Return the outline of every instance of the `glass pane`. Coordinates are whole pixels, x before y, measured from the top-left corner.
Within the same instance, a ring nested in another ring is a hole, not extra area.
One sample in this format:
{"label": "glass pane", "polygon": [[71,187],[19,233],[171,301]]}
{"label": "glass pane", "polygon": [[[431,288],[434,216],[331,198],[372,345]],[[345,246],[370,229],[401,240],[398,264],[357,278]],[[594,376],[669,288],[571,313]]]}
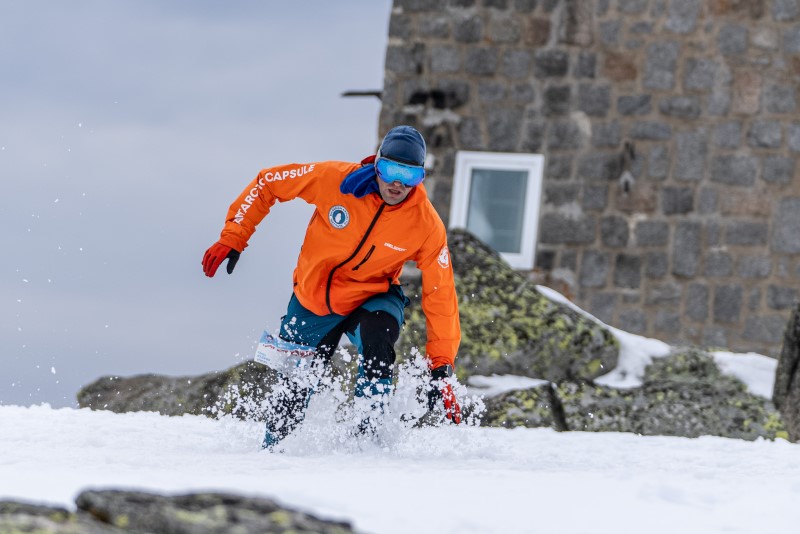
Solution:
{"label": "glass pane", "polygon": [[498,252],[517,253],[521,251],[521,240],[525,207],[526,188],[528,175],[527,171],[487,169],[474,168],[472,171],[469,204],[467,219],[467,229]]}

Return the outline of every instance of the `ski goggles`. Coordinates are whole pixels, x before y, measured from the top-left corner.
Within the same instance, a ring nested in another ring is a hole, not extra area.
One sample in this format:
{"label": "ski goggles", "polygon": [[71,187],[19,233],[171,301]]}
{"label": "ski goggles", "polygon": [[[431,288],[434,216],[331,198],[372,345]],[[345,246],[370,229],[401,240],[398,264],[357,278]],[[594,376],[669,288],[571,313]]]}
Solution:
{"label": "ski goggles", "polygon": [[385,182],[390,184],[397,181],[408,187],[413,187],[418,185],[425,179],[425,171],[423,167],[398,162],[381,157],[376,160],[375,167],[378,177]]}

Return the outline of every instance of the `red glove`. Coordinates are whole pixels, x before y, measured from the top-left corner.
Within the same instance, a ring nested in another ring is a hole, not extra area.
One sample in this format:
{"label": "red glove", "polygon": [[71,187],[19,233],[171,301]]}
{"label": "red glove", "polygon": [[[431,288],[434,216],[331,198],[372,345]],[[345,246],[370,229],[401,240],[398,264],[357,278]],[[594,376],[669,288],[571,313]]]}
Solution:
{"label": "red glove", "polygon": [[453,391],[450,383],[444,380],[452,375],[453,369],[451,365],[446,365],[435,368],[431,372],[431,388],[428,393],[428,406],[429,410],[433,410],[440,398],[443,402],[444,408],[446,418],[455,424],[460,424],[462,420],[461,408]]}
{"label": "red glove", "polygon": [[202,261],[203,270],[207,277],[213,277],[221,264],[225,259],[229,260],[226,269],[229,275],[232,273],[240,256],[240,252],[226,245],[217,242],[206,251]]}

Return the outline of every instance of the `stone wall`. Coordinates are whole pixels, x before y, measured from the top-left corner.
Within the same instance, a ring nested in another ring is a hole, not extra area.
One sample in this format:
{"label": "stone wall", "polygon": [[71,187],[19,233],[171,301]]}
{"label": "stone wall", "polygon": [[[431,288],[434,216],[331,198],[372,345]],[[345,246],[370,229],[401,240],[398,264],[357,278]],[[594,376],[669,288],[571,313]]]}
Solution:
{"label": "stone wall", "polygon": [[390,21],[380,133],[401,122],[421,129],[435,158],[428,182],[437,209],[447,221],[456,150],[543,153],[547,159],[535,270],[530,275],[562,292],[606,322],[622,329],[676,343],[690,343],[777,355],[788,313],[800,296],[800,188],[795,159],[800,150],[800,118],[796,87],[800,72],[800,0],[395,0]]}

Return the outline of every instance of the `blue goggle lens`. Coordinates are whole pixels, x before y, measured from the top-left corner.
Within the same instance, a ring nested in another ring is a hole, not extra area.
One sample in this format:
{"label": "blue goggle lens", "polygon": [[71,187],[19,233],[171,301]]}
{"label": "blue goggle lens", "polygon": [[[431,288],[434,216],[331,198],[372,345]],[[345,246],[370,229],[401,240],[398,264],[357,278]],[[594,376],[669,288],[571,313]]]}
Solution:
{"label": "blue goggle lens", "polygon": [[398,181],[408,187],[413,187],[418,185],[425,179],[425,171],[423,167],[409,165],[383,158],[378,158],[375,164],[377,174],[385,183],[391,183]]}

